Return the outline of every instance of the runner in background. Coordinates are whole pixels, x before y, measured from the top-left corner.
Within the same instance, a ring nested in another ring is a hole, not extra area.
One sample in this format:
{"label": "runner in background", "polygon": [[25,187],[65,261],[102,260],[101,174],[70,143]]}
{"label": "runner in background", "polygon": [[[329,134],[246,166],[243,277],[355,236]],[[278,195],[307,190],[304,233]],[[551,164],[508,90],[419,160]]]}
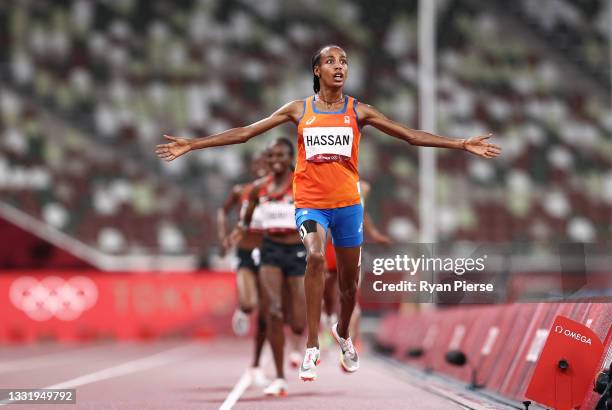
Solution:
{"label": "runner in background", "polygon": [[[254,335],[254,350],[252,366],[250,370],[250,374],[253,384],[260,387],[266,386],[269,382],[260,366],[260,357],[266,337],[266,322],[265,313],[259,305],[261,298],[261,288],[258,277],[259,265],[259,248],[263,234],[258,211],[253,215],[251,227],[236,245],[238,261],[238,265],[236,273],[236,284],[239,305],[235,311],[232,320],[232,327],[235,334],[242,337],[248,333],[250,326],[250,315],[257,308],[256,328]],[[223,205],[217,212],[217,226],[218,238],[221,245],[221,256],[225,255],[232,246],[227,230],[227,219],[233,209],[239,208],[239,218],[243,217],[249,202],[248,198],[255,182],[235,185]],[[254,155],[251,164],[250,174],[259,179],[263,177],[269,173],[264,150]]]}
{"label": "runner in background", "polygon": [[255,184],[249,195],[249,203],[243,219],[231,237],[239,238],[249,229],[255,209],[259,209],[264,233],[261,248],[261,257],[260,278],[262,286],[263,305],[267,310],[267,334],[273,354],[277,377],[264,391],[265,395],[278,396],[287,396],[288,387],[284,373],[284,347],[285,343],[284,324],[289,323],[293,334],[299,336],[303,334],[305,326],[305,304],[304,277],[306,266],[306,251],[298,234],[295,223],[295,210],[292,187],[294,150],[293,145],[287,138],[277,138],[267,150],[268,164],[271,174]]}

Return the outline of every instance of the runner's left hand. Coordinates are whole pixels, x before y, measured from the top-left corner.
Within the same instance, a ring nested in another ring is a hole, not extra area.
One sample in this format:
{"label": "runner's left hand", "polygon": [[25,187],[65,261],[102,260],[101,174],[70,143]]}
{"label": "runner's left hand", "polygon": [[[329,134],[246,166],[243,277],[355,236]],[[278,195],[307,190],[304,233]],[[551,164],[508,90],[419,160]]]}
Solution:
{"label": "runner's left hand", "polygon": [[494,144],[489,143],[488,140],[493,134],[489,134],[485,136],[475,136],[467,139],[464,145],[465,149],[470,152],[481,157],[488,158],[488,159],[497,157],[501,152],[501,147]]}
{"label": "runner's left hand", "polygon": [[169,162],[181,156],[190,151],[191,147],[188,139],[176,137],[168,135],[164,135],[164,139],[165,138],[171,142],[157,145],[155,152],[159,158],[165,161]]}

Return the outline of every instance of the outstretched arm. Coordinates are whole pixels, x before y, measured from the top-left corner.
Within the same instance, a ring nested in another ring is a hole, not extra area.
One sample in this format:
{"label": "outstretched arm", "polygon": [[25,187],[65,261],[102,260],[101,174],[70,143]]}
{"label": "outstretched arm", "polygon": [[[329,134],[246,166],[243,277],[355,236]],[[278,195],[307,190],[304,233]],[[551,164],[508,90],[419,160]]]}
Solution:
{"label": "outstretched arm", "polygon": [[361,126],[370,125],[389,135],[403,140],[413,145],[422,146],[447,148],[462,149],[466,150],[476,155],[487,158],[493,158],[497,156],[502,152],[500,147],[487,141],[492,134],[484,136],[476,136],[465,139],[457,139],[445,137],[417,130],[411,129],[403,125],[389,119],[373,107],[366,104],[361,103],[357,105],[357,111]]}
{"label": "outstretched arm", "polygon": [[297,123],[298,119],[302,113],[303,107],[303,101],[294,101],[286,104],[268,117],[247,126],[235,128],[213,135],[191,139],[181,138],[168,135],[163,136],[171,142],[157,145],[156,152],[157,156],[166,161],[171,161],[192,150],[207,148],[211,147],[229,145],[247,142],[251,138],[261,134],[277,126],[290,121]]}

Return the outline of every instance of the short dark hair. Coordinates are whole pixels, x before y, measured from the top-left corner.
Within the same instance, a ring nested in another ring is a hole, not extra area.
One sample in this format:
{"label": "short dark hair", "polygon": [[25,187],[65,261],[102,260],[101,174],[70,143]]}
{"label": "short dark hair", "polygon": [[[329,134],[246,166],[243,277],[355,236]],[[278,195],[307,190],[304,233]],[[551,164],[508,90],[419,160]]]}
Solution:
{"label": "short dark hair", "polygon": [[320,64],[321,55],[323,50],[327,48],[333,47],[338,48],[343,50],[343,48],[335,44],[329,44],[322,47],[312,56],[311,63],[311,68],[313,71],[313,89],[316,95],[320,90],[320,80],[318,76],[314,75],[314,68]]}

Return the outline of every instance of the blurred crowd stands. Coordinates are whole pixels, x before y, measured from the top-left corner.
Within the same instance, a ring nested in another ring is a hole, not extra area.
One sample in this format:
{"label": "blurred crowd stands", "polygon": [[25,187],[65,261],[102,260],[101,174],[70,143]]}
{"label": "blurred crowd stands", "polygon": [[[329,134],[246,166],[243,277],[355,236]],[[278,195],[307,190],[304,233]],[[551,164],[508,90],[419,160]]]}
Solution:
{"label": "blurred crowd stands", "polygon": [[88,138],[39,111],[36,105],[4,89],[0,94],[0,131],[3,135],[0,151],[0,191],[3,201],[57,229],[109,254],[148,254],[161,252],[167,254],[183,254],[192,249],[210,245],[210,238],[205,234],[213,228],[205,204],[191,200],[177,188],[159,182],[136,164],[113,151],[111,147],[93,146]]}
{"label": "blurred crowd stands", "polygon": [[558,0],[523,0],[519,2],[514,2],[510,6],[545,36],[551,45],[555,47],[569,59],[582,66],[590,73],[608,86],[612,86],[612,78],[610,74],[610,44],[612,20],[611,2],[604,0],[582,0],[578,1]]}
{"label": "blurred crowd stands", "polygon": [[[350,71],[347,91],[398,121],[416,128],[418,71],[416,2],[238,0],[216,1],[77,0],[71,1],[30,0],[4,6],[9,29],[7,63],[3,65],[0,95],[0,192],[2,200],[108,253],[200,253],[207,258],[216,244],[212,217],[233,183],[248,180],[248,158],[265,143],[252,140],[249,144],[201,151],[169,164],[159,162],[152,152],[164,133],[183,136],[205,135],[256,121],[286,102],[311,94],[310,56],[324,43],[339,43],[348,51]],[[504,151],[500,158],[489,162],[460,152],[438,150],[438,221],[441,241],[510,242],[565,241],[610,242],[612,207],[612,111],[609,103],[572,78],[573,72],[549,58],[545,48],[515,30],[496,10],[470,2],[440,1],[438,32],[438,133],[459,138],[491,132]],[[367,207],[377,220],[398,242],[418,241],[418,150],[366,127],[360,154],[362,176],[374,186]],[[569,24],[547,23],[546,8],[536,8],[526,0],[522,4],[535,21],[539,18],[551,30],[569,30],[568,45],[591,29],[592,13]],[[296,133],[290,125],[271,132],[263,139]]]}

